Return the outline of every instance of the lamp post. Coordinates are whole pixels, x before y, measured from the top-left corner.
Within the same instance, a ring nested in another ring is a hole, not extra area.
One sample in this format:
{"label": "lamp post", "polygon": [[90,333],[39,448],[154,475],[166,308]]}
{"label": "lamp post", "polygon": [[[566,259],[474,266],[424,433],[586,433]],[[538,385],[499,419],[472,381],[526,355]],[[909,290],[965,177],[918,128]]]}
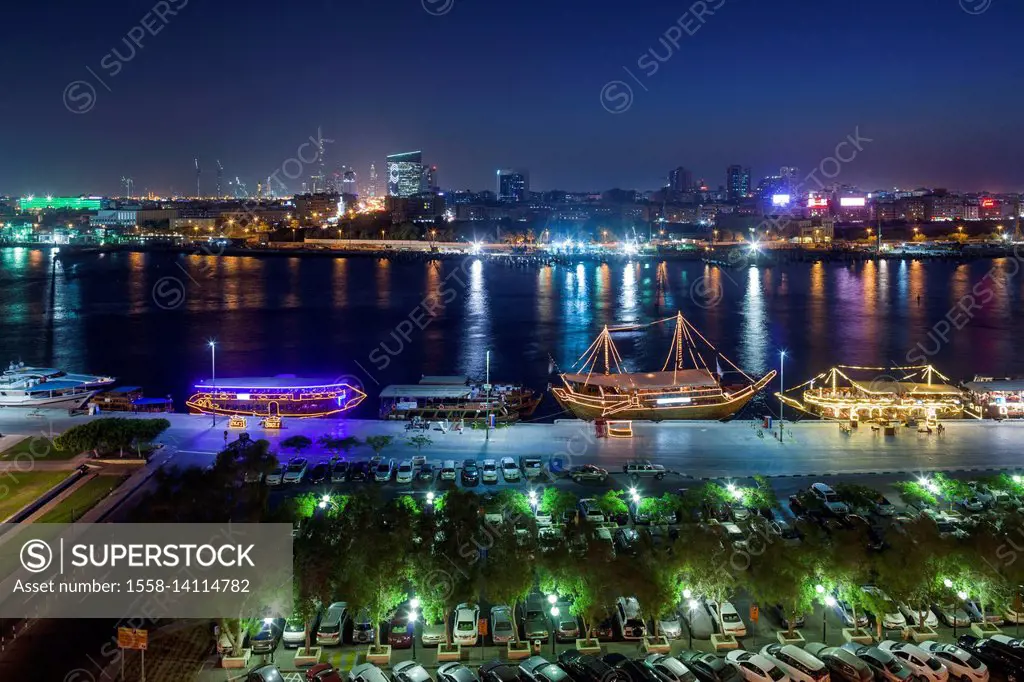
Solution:
{"label": "lamp post", "polygon": [[216,341],[211,339],[208,343],[211,351],[211,405],[212,425],[216,427],[216,414],[213,402],[216,398],[215,360],[215,351]]}
{"label": "lamp post", "polygon": [[786,356],[786,351],[781,349],[780,354],[780,414],[779,433],[780,445],[783,441],[784,404],[784,360]]}
{"label": "lamp post", "polygon": [[412,659],[416,660],[416,635],[415,630],[418,617],[417,610],[420,605],[420,599],[417,597],[413,597],[410,601],[410,611],[408,617],[408,621],[412,629],[411,635],[412,639]]}
{"label": "lamp post", "polygon": [[[552,618],[552,656],[556,657],[557,628],[558,626],[557,619],[560,614],[560,609],[556,606],[552,606],[550,610]],[[556,595],[549,595],[548,600],[557,599]]]}
{"label": "lamp post", "polygon": [[486,365],[485,386],[487,406],[485,430],[485,440],[489,441],[489,437],[491,426],[491,416],[490,395],[491,385],[489,381],[490,355],[489,349],[486,353]]}
{"label": "lamp post", "polygon": [[683,590],[683,596],[687,601],[687,605],[689,612],[689,617],[687,618],[688,640],[688,648],[692,651],[692,627],[693,613],[699,606],[697,600],[692,597],[692,591],[688,588]]}

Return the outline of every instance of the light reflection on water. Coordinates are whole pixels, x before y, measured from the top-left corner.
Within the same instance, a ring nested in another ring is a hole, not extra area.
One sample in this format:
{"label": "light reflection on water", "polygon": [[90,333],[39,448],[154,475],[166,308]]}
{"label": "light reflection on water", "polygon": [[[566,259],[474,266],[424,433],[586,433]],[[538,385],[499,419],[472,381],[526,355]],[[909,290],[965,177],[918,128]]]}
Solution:
{"label": "light reflection on water", "polygon": [[[884,365],[902,363],[917,342],[929,346],[928,331],[968,295],[982,304],[931,360],[954,380],[970,379],[975,373],[1002,376],[1024,374],[1024,358],[1017,341],[1024,333],[1024,273],[1019,262],[1007,259],[966,264],[906,261],[806,264],[726,270],[698,262],[592,262],[517,269],[494,262],[419,261],[360,258],[228,258],[147,254],[109,254],[52,269],[48,250],[0,249],[1,364],[14,360],[113,374],[156,395],[173,393],[179,405],[190,382],[207,374],[208,358],[203,339],[218,338],[218,372],[228,376],[289,373],[333,376],[359,373],[356,362],[372,368],[367,356],[384,340],[397,347],[391,334],[431,292],[450,284],[456,295],[436,302],[395,358],[372,378],[382,384],[416,382],[422,374],[468,373],[482,376],[486,350],[492,350],[492,379],[546,386],[549,353],[565,371],[605,325],[645,325],[681,310],[722,353],[753,375],[777,368],[779,348],[787,349],[786,379],[795,385],[834,364]],[[628,368],[650,370],[663,366],[672,328],[650,327],[614,335]],[[186,286],[186,302],[176,310],[164,310],[153,304],[152,288],[161,277],[179,277]],[[722,301],[708,307],[708,296],[695,301],[691,289],[701,277],[706,289],[722,292]],[[465,283],[447,278],[455,271]],[[366,378],[371,394],[378,388]]]}

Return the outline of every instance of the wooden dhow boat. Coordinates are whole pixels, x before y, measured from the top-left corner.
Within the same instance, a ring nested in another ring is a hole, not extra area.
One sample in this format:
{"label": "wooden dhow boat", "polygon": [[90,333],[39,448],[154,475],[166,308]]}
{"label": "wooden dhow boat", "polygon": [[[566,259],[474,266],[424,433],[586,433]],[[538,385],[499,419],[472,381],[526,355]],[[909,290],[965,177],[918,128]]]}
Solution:
{"label": "wooden dhow boat", "polygon": [[[611,337],[613,331],[636,330],[638,326],[612,328],[605,326],[597,338],[577,361],[574,372],[560,374],[563,385],[551,389],[558,403],[577,417],[588,421],[602,419],[627,420],[721,420],[733,416],[776,376],[775,370],[755,380],[720,353],[680,312],[674,317],[655,321],[645,326],[675,322],[675,332],[664,367],[658,372],[626,372],[622,370],[622,359]],[[701,351],[703,347],[714,353],[715,370],[710,369]],[[722,362],[732,369],[723,373]],[[738,377],[733,381],[726,381],[726,375]]]}

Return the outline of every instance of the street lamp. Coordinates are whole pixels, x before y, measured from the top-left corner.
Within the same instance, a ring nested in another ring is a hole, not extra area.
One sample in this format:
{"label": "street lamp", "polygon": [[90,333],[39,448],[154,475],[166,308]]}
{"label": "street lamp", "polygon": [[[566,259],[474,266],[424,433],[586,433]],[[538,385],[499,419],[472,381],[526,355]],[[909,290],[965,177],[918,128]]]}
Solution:
{"label": "street lamp", "polygon": [[[957,610],[958,604],[955,602],[953,606],[952,621],[953,619],[953,637],[955,643],[957,640]],[[968,595],[965,591],[961,590],[956,592],[957,598],[962,602],[967,599]]]}
{"label": "street lamp", "polygon": [[212,425],[216,427],[216,414],[213,402],[216,398],[215,360],[215,351],[216,341],[211,339],[208,343],[211,353],[211,405]]}
{"label": "street lamp", "polygon": [[686,601],[687,599],[687,606],[690,613],[687,619],[688,639],[688,648],[692,650],[692,627],[693,613],[699,606],[697,600],[692,597],[692,591],[688,588],[683,590],[683,596]]}
{"label": "street lamp", "polygon": [[783,441],[784,403],[784,360],[786,356],[786,351],[781,349],[780,354],[780,416],[779,433],[780,445]]}
{"label": "street lamp", "polygon": [[408,617],[408,623],[412,626],[412,631],[411,635],[412,639],[412,659],[415,660],[416,656],[416,633],[415,635],[416,622],[418,618],[417,610],[420,605],[420,599],[414,596],[414,597],[410,599],[410,611]]}
{"label": "street lamp", "polygon": [[[837,603],[835,598],[831,595],[827,595],[824,600],[825,606],[827,607],[823,612],[823,635],[822,639],[823,643],[827,643],[826,640],[827,614],[828,610],[834,607]],[[856,622],[854,622],[854,628],[856,628]]]}
{"label": "street lamp", "polygon": [[[552,656],[556,657],[557,628],[558,626],[557,619],[560,614],[560,609],[556,606],[552,606],[550,610],[552,618]],[[557,599],[556,595],[548,595],[549,602],[553,603]]]}

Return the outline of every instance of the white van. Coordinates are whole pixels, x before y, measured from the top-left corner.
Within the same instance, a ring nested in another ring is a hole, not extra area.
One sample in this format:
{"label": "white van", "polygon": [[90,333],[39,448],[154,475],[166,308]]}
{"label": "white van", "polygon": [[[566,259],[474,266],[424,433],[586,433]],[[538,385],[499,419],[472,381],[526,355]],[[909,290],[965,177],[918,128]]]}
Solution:
{"label": "white van", "polygon": [[329,606],[327,612],[319,624],[316,634],[316,641],[318,645],[329,646],[335,646],[342,643],[342,634],[347,612],[347,602],[335,602]]}
{"label": "white van", "polygon": [[439,480],[444,481],[456,481],[456,466],[454,460],[444,460],[440,471]]}
{"label": "white van", "polygon": [[767,645],[761,649],[760,653],[778,666],[795,682],[829,682],[830,678],[829,670],[823,662],[814,656],[800,648],[793,645],[784,645],[776,643]]}

